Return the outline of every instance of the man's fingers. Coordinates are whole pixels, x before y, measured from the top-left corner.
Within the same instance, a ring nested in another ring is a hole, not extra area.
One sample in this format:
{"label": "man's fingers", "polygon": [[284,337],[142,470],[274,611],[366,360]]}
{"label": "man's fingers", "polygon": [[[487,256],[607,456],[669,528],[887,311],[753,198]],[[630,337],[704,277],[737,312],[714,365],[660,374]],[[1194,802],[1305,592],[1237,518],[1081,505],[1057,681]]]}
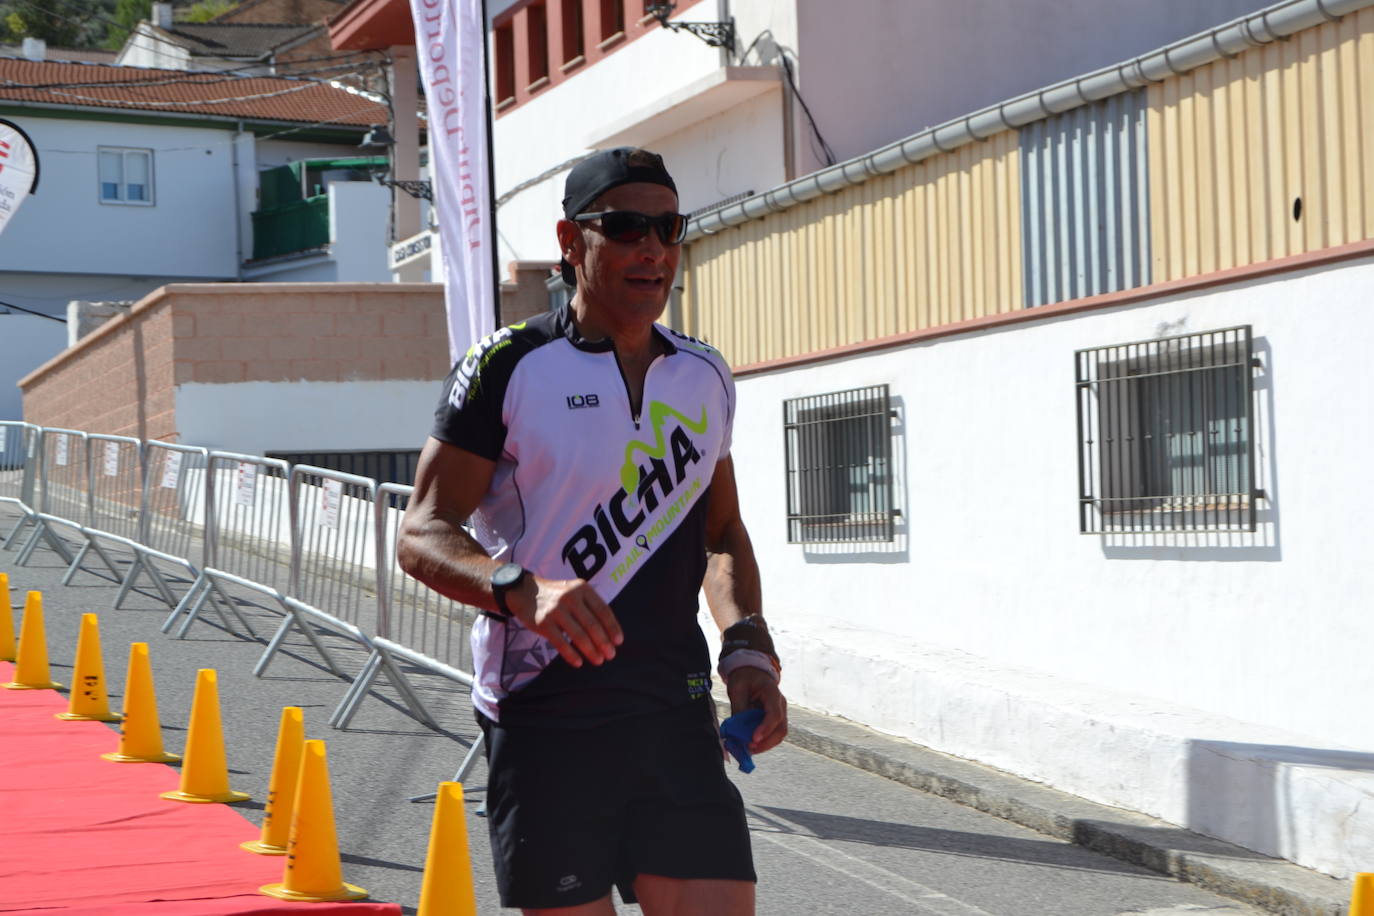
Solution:
{"label": "man's fingers", "polygon": [[623,643],[623,632],[610,606],[593,590],[589,588],[586,591],[586,599],[585,604],[596,620],[611,645],[619,645]]}
{"label": "man's fingers", "polygon": [[763,698],[764,718],[753,734],[750,747],[751,753],[762,753],[775,747],[785,739],[787,732],[786,700],[775,687]]}
{"label": "man's fingers", "polygon": [[541,628],[542,634],[555,648],[563,659],[573,667],[581,667],[583,660],[581,654],[570,643],[557,624]]}

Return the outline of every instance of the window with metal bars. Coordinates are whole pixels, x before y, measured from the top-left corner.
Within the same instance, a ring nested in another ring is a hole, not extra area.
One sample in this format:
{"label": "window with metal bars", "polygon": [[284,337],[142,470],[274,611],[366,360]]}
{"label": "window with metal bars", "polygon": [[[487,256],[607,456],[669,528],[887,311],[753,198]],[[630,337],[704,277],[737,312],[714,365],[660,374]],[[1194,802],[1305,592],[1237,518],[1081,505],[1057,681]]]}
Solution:
{"label": "window with metal bars", "polygon": [[894,535],[891,426],[892,412],[887,384],[787,400],[783,404],[786,457],[788,543],[813,543],[893,541]]}
{"label": "window with metal bars", "polygon": [[1081,350],[1075,353],[1079,437],[1080,531],[1087,534],[1256,530],[1255,472],[1252,327],[1239,327]]}

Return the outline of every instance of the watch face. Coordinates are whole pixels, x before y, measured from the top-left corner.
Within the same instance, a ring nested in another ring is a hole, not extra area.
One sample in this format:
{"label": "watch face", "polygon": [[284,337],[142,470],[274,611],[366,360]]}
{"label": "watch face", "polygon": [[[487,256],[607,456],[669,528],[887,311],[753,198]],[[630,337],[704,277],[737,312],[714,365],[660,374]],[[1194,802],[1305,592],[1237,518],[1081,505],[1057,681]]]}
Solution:
{"label": "watch face", "polygon": [[507,563],[499,567],[492,575],[491,582],[494,588],[506,589],[515,585],[525,573],[524,569],[517,564]]}

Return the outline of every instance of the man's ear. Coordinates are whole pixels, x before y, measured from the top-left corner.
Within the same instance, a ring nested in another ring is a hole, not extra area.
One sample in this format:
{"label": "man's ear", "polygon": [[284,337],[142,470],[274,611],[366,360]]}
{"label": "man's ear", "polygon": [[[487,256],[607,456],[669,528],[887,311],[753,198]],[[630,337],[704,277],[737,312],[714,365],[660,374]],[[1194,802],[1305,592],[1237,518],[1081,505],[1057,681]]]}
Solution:
{"label": "man's ear", "polygon": [[556,229],[561,256],[575,267],[581,265],[585,251],[585,242],[577,225],[573,220],[562,219],[557,222]]}

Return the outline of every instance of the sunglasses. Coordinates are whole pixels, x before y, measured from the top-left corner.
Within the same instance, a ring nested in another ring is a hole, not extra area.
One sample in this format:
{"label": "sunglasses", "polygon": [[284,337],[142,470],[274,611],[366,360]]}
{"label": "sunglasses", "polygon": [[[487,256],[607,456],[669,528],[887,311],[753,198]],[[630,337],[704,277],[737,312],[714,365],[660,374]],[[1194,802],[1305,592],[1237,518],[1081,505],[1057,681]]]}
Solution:
{"label": "sunglasses", "polygon": [[655,230],[664,245],[677,245],[682,243],[687,232],[688,216],[678,213],[669,213],[658,216],[652,216],[635,211],[603,211],[575,215],[572,219],[578,222],[600,220],[602,234],[610,240],[623,243],[637,243],[646,238],[651,229]]}

